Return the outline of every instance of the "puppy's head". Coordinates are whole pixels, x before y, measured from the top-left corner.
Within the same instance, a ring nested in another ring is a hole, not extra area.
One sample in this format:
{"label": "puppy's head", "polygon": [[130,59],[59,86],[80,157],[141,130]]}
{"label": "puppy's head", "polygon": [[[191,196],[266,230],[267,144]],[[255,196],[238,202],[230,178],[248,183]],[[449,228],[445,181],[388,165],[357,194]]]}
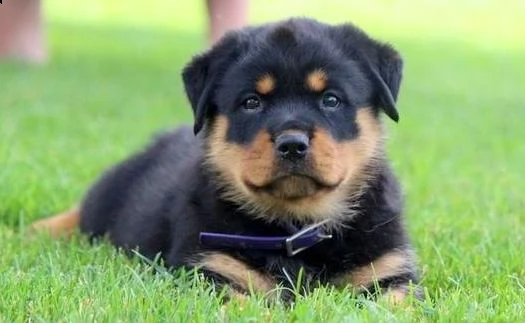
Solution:
{"label": "puppy's head", "polygon": [[395,103],[401,80],[402,60],[396,51],[387,45],[376,42],[352,25],[331,26],[307,19],[293,19],[282,22],[242,30],[228,34],[209,51],[193,59],[183,72],[185,87],[194,111],[196,132],[204,131],[207,144],[207,163],[216,173],[226,197],[245,207],[253,214],[269,220],[295,220],[310,222],[342,215],[359,192],[382,152],[382,129],[378,113],[383,110],[392,120],[399,120]]}

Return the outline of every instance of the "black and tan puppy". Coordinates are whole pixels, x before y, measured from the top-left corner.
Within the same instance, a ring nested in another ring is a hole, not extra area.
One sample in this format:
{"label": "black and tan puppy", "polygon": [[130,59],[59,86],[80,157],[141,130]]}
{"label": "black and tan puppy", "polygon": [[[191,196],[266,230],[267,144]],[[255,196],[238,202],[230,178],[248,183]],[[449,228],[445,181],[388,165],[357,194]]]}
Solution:
{"label": "black and tan puppy", "polygon": [[352,25],[331,26],[308,19],[292,19],[286,21],[245,29],[228,34],[210,50],[192,60],[183,71],[184,84],[195,115],[194,129],[184,127],[162,135],[143,151],[110,169],[89,191],[80,208],[34,224],[34,228],[50,230],[54,234],[70,230],[78,224],[82,232],[92,237],[107,235],[113,244],[129,250],[137,248],[141,254],[153,258],[159,253],[170,268],[196,267],[217,283],[227,283],[240,293],[252,289],[267,292],[280,285],[290,287],[302,270],[308,286],[331,284],[365,290],[380,288],[397,300],[403,299],[411,282],[417,283],[414,255],[402,223],[402,203],[399,185],[388,164],[385,154],[381,111],[397,122],[398,116],[395,104],[402,76],[402,59],[391,46],[377,42]]}

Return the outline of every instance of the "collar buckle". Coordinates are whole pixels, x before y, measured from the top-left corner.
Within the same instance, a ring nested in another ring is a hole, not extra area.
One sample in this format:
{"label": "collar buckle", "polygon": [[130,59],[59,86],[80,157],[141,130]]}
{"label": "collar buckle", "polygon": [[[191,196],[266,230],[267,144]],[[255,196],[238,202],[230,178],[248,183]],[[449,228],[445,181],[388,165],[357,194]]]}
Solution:
{"label": "collar buckle", "polygon": [[[285,246],[286,252],[289,257],[295,256],[297,254],[326,239],[332,239],[332,234],[327,234],[317,229],[329,221],[325,220],[318,223],[307,226],[302,229],[291,236],[285,239]],[[294,241],[302,238],[306,236],[312,235],[314,240],[308,245],[302,247],[294,248]]]}

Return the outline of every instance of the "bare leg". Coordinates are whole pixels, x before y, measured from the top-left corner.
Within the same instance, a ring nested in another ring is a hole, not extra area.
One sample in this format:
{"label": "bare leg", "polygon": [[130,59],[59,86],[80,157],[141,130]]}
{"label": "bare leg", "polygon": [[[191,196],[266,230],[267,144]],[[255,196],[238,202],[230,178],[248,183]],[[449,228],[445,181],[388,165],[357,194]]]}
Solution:
{"label": "bare leg", "polygon": [[46,58],[46,53],[43,28],[43,24],[41,4],[41,0],[4,0],[0,7],[0,59],[9,58],[34,62],[43,62]]}
{"label": "bare leg", "polygon": [[207,0],[208,13],[210,28],[209,40],[212,45],[214,43],[219,39],[229,30],[236,29],[243,27],[247,24],[248,18],[249,0]]}

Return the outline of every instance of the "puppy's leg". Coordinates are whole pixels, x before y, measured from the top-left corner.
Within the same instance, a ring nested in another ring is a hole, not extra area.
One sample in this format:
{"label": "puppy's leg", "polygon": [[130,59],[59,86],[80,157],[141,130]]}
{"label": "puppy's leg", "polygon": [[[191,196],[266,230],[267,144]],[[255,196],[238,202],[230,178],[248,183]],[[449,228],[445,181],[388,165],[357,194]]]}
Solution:
{"label": "puppy's leg", "polygon": [[219,283],[224,283],[230,285],[234,290],[230,296],[241,300],[245,295],[251,291],[265,293],[269,292],[276,287],[276,283],[268,276],[250,267],[245,263],[227,254],[220,252],[210,252],[201,254],[199,259],[194,265],[202,269],[207,276]]}
{"label": "puppy's leg", "polygon": [[[350,285],[358,291],[366,291],[368,290],[377,291],[377,287],[382,292],[382,297],[395,304],[403,302],[406,297],[411,293],[410,285],[418,281],[413,253],[411,250],[404,250],[396,249],[385,253],[368,264],[355,268],[341,277],[339,277],[334,281],[338,285]],[[420,298],[421,296],[416,286],[414,297]]]}
{"label": "puppy's leg", "polygon": [[[386,300],[389,304],[395,305],[402,304],[410,293],[411,291],[408,284],[400,285],[393,287],[386,290],[381,296],[381,298]],[[414,290],[414,294],[413,294],[416,299],[422,299],[423,295],[421,290],[417,285]]]}
{"label": "puppy's leg", "polygon": [[30,229],[32,233],[39,232],[45,232],[49,233],[51,237],[56,238],[63,236],[66,237],[70,236],[75,230],[78,226],[80,220],[80,216],[79,209],[76,207],[51,217],[36,221],[30,225]]}

